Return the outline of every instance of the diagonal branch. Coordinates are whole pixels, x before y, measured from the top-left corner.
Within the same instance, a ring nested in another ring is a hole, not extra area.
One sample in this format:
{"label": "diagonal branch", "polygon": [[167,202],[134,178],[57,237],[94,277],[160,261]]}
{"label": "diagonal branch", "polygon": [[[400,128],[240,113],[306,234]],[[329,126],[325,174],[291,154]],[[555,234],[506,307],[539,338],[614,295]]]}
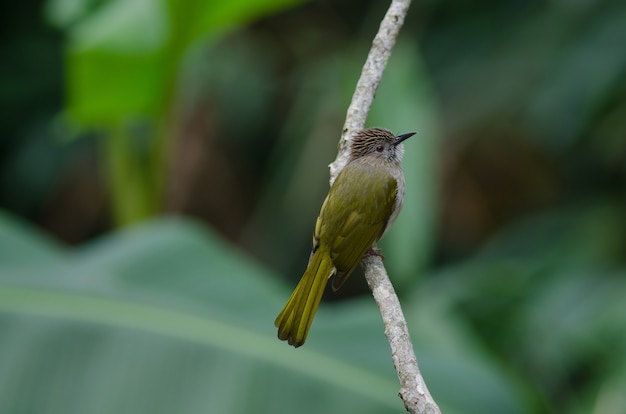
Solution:
{"label": "diagonal branch", "polygon": [[[390,344],[393,362],[401,384],[399,395],[403,402],[407,411],[414,414],[440,414],[440,410],[430,394],[420,373],[405,319],[397,296],[380,257],[376,256],[367,256],[363,261],[366,279],[379,308],[385,328],[385,334]],[[409,7],[411,0],[393,0],[374,39],[350,104],[341,136],[337,158],[330,166],[331,184],[348,161],[349,147],[348,142],[357,132],[365,127],[365,122],[387,62]]]}
{"label": "diagonal branch", "polygon": [[400,303],[380,257],[372,255],[364,258],[363,262],[366,279],[381,313],[385,328],[385,334],[389,342],[392,353],[392,359],[401,384],[399,395],[402,400],[407,411],[413,414],[440,414],[439,408],[427,389],[426,383],[421,375]]}

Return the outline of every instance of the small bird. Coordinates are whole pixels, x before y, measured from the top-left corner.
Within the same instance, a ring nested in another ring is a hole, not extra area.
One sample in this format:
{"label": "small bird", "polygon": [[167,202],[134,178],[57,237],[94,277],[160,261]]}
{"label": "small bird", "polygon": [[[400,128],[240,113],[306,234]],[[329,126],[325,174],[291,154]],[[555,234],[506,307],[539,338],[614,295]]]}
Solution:
{"label": "small bird", "polygon": [[404,200],[405,184],[401,162],[404,150],[402,142],[416,133],[412,132],[397,136],[387,129],[371,128],[359,131],[350,143],[349,160],[332,185],[322,206],[314,229],[312,250],[306,270],[284,308],[275,320],[279,339],[288,341],[291,346],[298,347],[304,344],[327,282],[333,276],[332,287],[335,292],[341,287],[366,253],[381,255],[379,251],[371,250],[375,243],[385,234],[399,214]]}

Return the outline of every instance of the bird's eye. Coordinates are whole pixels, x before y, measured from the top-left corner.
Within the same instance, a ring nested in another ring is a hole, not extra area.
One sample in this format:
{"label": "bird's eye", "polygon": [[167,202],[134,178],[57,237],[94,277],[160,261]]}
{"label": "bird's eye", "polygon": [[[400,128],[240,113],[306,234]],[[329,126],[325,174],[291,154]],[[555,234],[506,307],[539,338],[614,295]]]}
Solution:
{"label": "bird's eye", "polygon": [[384,151],[384,147],[382,145],[378,145],[380,146],[377,146],[375,150],[380,153],[382,153]]}

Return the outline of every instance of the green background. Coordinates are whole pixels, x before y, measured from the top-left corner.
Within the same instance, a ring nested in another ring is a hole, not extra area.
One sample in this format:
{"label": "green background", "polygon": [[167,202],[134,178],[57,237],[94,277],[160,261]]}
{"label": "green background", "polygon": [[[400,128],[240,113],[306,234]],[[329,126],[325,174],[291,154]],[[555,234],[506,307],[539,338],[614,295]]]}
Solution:
{"label": "green background", "polygon": [[[388,413],[404,411],[380,317],[359,270],[338,293],[327,292],[305,346],[296,350],[277,340],[273,321],[306,266],[314,220],[328,187],[328,165],[334,158],[345,112],[369,46],[388,4],[376,1],[27,0],[0,5],[0,359],[0,413]],[[626,413],[626,53],[626,5],[619,1],[534,2],[508,1],[426,1],[413,3],[371,110],[367,125],[388,127],[397,133],[419,132],[405,144],[406,202],[399,219],[381,243],[387,268],[402,301],[422,372],[429,389],[445,413]]]}

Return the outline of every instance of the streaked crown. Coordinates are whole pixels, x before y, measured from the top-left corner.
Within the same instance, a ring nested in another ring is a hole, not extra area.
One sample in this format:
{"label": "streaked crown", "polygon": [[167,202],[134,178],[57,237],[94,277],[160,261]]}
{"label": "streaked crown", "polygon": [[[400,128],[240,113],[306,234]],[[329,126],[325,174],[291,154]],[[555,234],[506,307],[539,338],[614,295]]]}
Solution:
{"label": "streaked crown", "polygon": [[351,142],[350,161],[366,156],[373,157],[384,160],[388,162],[400,162],[404,152],[402,142],[416,133],[409,133],[396,136],[389,130],[382,128],[375,127],[359,131],[354,137]]}

